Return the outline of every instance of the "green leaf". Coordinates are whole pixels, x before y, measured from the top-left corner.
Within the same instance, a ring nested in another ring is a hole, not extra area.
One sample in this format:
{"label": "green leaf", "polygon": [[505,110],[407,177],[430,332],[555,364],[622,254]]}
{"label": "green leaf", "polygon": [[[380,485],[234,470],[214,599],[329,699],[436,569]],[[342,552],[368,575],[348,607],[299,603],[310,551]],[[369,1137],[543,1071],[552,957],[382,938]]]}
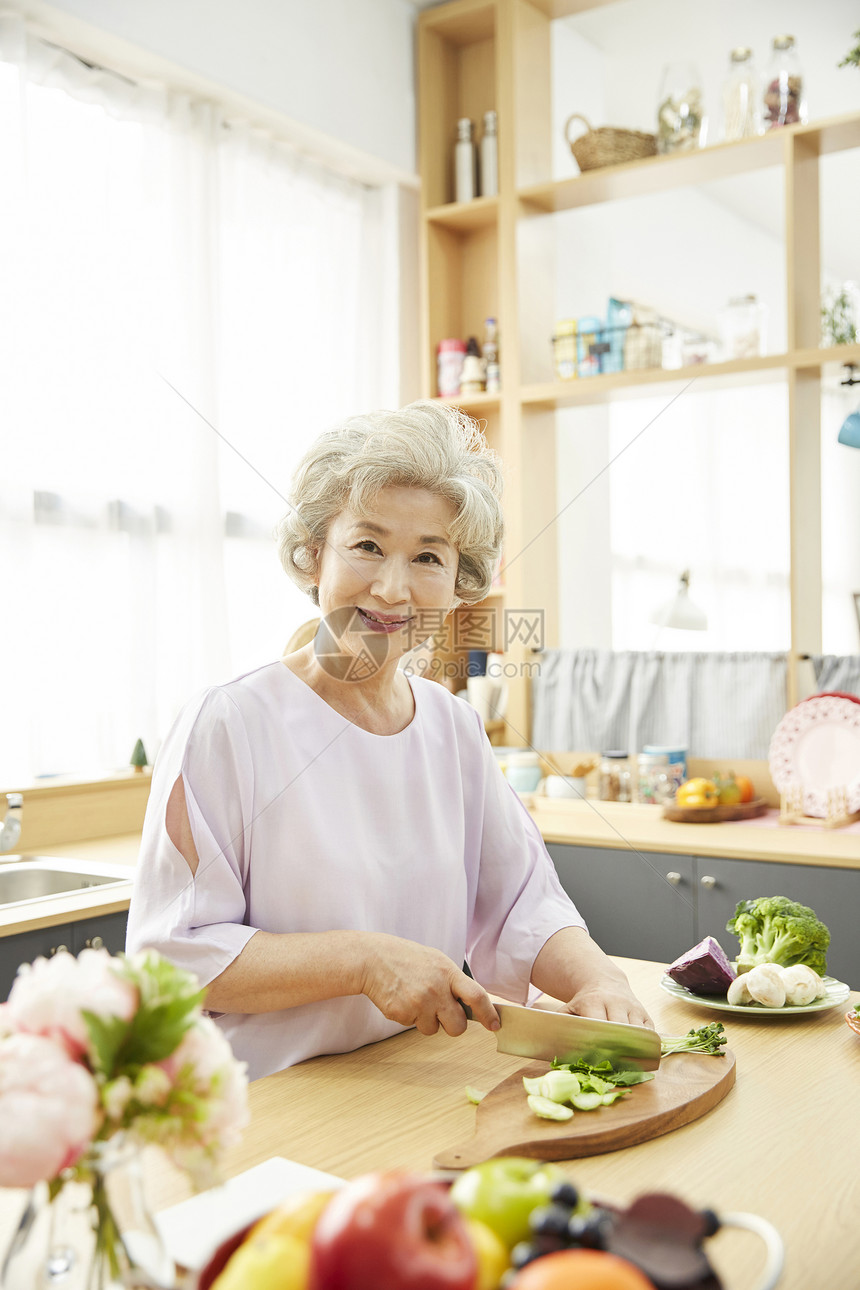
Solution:
{"label": "green leaf", "polygon": [[105,1017],[82,1009],[82,1015],[87,1027],[91,1060],[94,1072],[103,1074],[108,1078],[112,1077],[118,1054],[133,1023],[116,1016]]}
{"label": "green leaf", "polygon": [[617,1072],[614,1080],[615,1086],[627,1087],[653,1080],[656,1073],[652,1071],[632,1070]]}

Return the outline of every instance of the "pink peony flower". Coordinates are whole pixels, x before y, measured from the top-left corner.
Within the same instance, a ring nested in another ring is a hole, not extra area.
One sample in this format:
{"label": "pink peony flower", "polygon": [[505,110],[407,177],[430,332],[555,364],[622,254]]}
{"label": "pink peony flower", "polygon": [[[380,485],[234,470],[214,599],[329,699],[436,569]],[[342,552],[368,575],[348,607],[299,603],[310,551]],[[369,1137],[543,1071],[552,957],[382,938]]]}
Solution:
{"label": "pink peony flower", "polygon": [[235,1059],[228,1040],[210,1018],[199,1016],[192,1024],[174,1054],[160,1065],[172,1079],[191,1089],[203,1102],[201,1119],[196,1126],[196,1137],[201,1145],[219,1150],[234,1145],[240,1140],[241,1132],[249,1121],[246,1064]]}
{"label": "pink peony flower", "polygon": [[104,1016],[117,1016],[128,1022],[138,1007],[138,993],[136,987],[116,970],[116,964],[107,950],[85,949],[76,957],[67,952],[58,953],[49,959],[37,958],[32,965],[22,965],[11,989],[8,1000],[9,1018],[18,1029],[51,1038],[62,1044],[70,1056],[77,1058],[87,1050],[88,1034],[82,1009]]}
{"label": "pink peony flower", "polygon": [[8,1003],[0,1003],[0,1039],[16,1032],[18,1028],[13,1022]]}
{"label": "pink peony flower", "polygon": [[18,1033],[0,1040],[0,1187],[29,1187],[40,1181],[54,1178],[65,1168],[75,1163],[89,1145],[99,1126],[98,1093],[95,1081],[83,1065],[70,1059],[63,1047],[42,1036]]}

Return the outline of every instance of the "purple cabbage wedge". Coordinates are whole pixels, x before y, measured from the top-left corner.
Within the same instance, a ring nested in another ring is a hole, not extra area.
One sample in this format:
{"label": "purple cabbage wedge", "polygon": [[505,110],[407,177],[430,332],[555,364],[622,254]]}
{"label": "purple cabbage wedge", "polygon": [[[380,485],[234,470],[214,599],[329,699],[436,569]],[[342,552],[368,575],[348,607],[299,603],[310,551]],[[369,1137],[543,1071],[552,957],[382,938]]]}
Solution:
{"label": "purple cabbage wedge", "polygon": [[677,959],[668,967],[667,973],[677,983],[694,993],[704,995],[724,995],[737,974],[720,945],[713,937],[708,936]]}

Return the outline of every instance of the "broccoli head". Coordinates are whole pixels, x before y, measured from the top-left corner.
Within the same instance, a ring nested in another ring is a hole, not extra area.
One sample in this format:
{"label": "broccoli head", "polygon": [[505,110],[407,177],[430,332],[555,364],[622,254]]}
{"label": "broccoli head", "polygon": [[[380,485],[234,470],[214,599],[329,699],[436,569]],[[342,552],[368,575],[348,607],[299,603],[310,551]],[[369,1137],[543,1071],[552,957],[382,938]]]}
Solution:
{"label": "broccoli head", "polygon": [[734,932],[741,944],[737,959],[738,968],[750,968],[766,962],[778,964],[785,967],[801,964],[807,965],[823,977],[826,973],[826,952],[830,942],[830,931],[811,908],[782,896],[772,896],[739,902],[734,915],[727,924],[727,930]]}

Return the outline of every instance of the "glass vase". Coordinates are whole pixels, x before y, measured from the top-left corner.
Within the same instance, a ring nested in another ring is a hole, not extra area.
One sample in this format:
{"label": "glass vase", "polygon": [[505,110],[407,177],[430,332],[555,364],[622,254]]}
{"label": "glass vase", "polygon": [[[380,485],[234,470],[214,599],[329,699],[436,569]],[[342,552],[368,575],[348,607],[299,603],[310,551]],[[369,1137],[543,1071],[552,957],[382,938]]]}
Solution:
{"label": "glass vase", "polygon": [[139,1147],[119,1137],[95,1143],[78,1163],[51,1182],[40,1182],[31,1190],[21,1220],[0,1268],[0,1289],[10,1290],[126,1290],[132,1286],[173,1285],[174,1269],[147,1208],[143,1188]]}

